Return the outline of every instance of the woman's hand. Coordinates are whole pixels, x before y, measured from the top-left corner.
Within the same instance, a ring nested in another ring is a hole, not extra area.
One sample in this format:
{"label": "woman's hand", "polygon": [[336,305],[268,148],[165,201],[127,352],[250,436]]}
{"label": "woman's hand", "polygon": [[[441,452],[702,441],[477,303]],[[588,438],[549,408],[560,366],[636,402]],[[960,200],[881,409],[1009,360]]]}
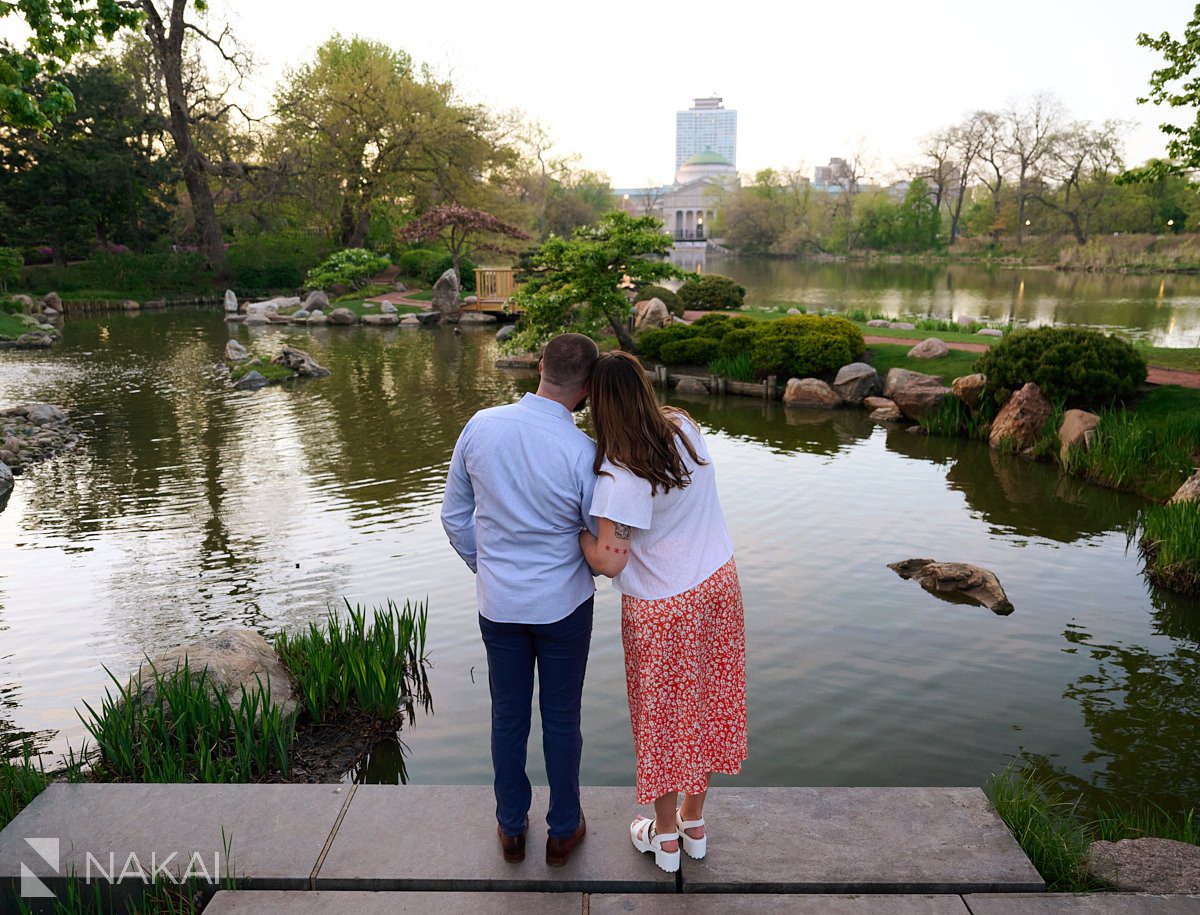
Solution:
{"label": "woman's hand", "polygon": [[632,529],[626,525],[616,524],[607,518],[600,518],[598,523],[599,537],[594,536],[585,530],[580,533],[580,546],[585,558],[594,574],[616,577],[625,567],[629,558],[631,545]]}

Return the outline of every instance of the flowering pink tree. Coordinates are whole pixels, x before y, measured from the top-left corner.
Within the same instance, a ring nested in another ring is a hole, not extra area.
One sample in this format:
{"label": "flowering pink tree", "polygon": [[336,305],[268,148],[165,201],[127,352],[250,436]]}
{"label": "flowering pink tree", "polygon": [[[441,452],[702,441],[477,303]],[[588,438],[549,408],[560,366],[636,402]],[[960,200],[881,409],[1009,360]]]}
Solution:
{"label": "flowering pink tree", "polygon": [[[530,239],[529,235],[518,227],[502,220],[483,210],[464,207],[456,204],[447,204],[434,207],[420,217],[401,228],[398,233],[400,239],[407,242],[441,240],[450,251],[454,270],[461,280],[459,265],[461,253],[468,242],[480,236],[500,236],[520,240]],[[496,244],[475,241],[473,247],[499,250]]]}

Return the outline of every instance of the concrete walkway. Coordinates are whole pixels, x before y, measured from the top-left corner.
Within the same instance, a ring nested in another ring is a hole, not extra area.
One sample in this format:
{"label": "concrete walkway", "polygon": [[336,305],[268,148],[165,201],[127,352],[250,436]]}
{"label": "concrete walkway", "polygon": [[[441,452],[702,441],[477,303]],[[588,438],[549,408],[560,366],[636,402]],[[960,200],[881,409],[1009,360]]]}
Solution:
{"label": "concrete walkway", "polygon": [[[37,884],[61,895],[71,874],[120,899],[141,890],[139,871],[172,880],[187,872],[216,893],[210,912],[505,912],[731,911],[731,894],[739,897],[737,909],[812,912],[942,913],[1200,911],[1200,900],[1166,899],[1150,908],[1064,908],[1074,897],[1053,901],[1057,908],[988,908],[991,893],[1004,902],[1045,905],[1044,883],[978,788],[722,788],[709,803],[710,853],[704,861],[685,860],[680,874],[668,875],[631,849],[626,829],[635,811],[630,788],[583,788],[589,835],[566,868],[549,869],[543,861],[546,790],[535,788],[527,861],[506,865],[497,850],[490,787],[340,785],[78,785],[53,784],[0,834],[0,911],[8,911]],[[1131,897],[1131,905],[1149,904],[1150,897]],[[678,894],[704,894],[684,903]]]}

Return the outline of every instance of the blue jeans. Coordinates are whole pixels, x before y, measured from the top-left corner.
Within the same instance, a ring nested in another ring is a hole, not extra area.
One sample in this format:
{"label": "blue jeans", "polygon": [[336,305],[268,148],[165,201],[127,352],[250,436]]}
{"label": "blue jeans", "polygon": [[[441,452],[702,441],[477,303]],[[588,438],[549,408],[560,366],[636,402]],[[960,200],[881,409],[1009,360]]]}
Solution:
{"label": "blue jeans", "polygon": [[525,769],[528,741],[531,725],[534,666],[538,674],[543,747],[551,799],[546,819],[550,837],[566,838],[576,831],[580,818],[579,774],[582,746],[581,723],[581,700],[592,627],[594,598],[590,597],[564,619],[546,625],[500,623],[478,618],[487,654],[492,711],[491,744],[497,819],[505,835],[523,834],[531,802],[531,787]]}

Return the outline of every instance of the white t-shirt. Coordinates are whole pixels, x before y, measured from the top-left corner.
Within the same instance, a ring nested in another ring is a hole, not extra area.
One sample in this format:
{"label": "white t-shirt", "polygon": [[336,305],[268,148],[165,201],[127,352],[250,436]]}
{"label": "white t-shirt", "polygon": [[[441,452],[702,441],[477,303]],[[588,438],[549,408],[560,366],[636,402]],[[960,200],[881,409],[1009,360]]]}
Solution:
{"label": "white t-shirt", "polygon": [[[674,596],[695,587],[724,565],[732,555],[732,545],[718,499],[714,467],[700,430],[680,417],[680,433],[675,443],[685,467],[691,472],[691,484],[664,493],[661,488],[652,496],[650,482],[605,459],[596,483],[589,513],[633,528],[629,560],[624,570],[614,578],[614,585],[623,594],[649,601]],[[696,465],[678,439],[685,435],[705,464]]]}

